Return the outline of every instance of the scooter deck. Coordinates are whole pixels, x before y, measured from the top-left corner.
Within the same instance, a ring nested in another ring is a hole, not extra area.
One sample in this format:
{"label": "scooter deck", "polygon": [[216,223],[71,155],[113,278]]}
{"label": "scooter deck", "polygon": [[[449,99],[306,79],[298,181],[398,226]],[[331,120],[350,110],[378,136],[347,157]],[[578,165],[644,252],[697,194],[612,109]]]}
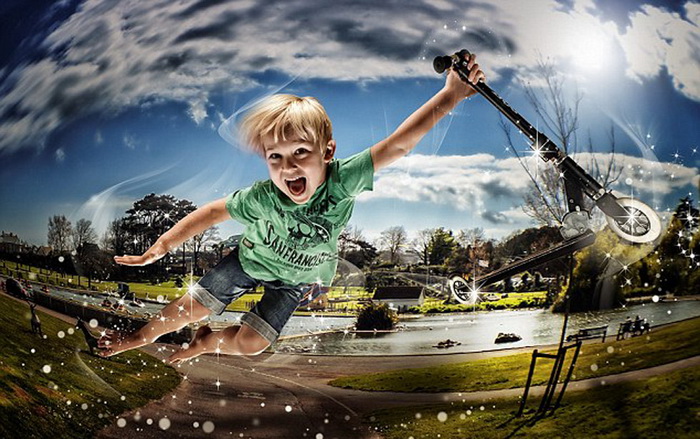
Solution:
{"label": "scooter deck", "polygon": [[492,284],[552,260],[565,256],[589,246],[595,242],[596,234],[589,230],[582,235],[563,242],[555,246],[533,254],[528,257],[505,266],[488,274],[476,278],[475,283],[480,286]]}

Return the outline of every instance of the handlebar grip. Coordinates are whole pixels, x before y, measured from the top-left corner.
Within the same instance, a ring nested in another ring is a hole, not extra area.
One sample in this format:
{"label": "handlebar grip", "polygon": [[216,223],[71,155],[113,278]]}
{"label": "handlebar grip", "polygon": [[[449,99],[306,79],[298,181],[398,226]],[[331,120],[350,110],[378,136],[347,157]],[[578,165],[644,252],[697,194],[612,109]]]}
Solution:
{"label": "handlebar grip", "polygon": [[451,67],[454,59],[450,56],[438,56],[434,58],[433,65],[434,70],[438,73],[442,73],[450,67]]}
{"label": "handlebar grip", "polygon": [[463,49],[451,56],[447,55],[442,56],[438,56],[434,58],[433,65],[434,70],[438,73],[442,73],[446,70],[452,66],[455,61],[459,61],[467,59],[470,55],[470,51]]}

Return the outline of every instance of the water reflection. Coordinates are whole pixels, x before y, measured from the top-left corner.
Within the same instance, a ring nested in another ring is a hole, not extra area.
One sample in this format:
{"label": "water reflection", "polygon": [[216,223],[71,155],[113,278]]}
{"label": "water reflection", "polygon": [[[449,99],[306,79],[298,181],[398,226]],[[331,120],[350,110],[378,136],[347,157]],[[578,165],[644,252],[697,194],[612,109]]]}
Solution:
{"label": "water reflection", "polygon": [[[403,331],[391,333],[335,333],[284,340],[275,344],[278,350],[291,350],[321,354],[360,355],[394,355],[452,353],[499,349],[507,347],[519,347],[557,343],[560,339],[564,316],[544,310],[524,311],[497,311],[448,316],[428,316],[404,322],[405,327]],[[654,303],[607,311],[570,315],[568,334],[574,333],[583,328],[608,325],[608,337],[615,338],[619,325],[628,317],[634,319],[637,315],[648,320],[652,326],[652,330],[656,326],[689,318],[700,316],[700,301],[679,301]],[[519,342],[496,345],[494,341],[499,332],[515,332],[523,338]],[[458,341],[461,345],[446,349],[438,349],[434,347],[437,343],[447,339]]]}
{"label": "water reflection", "polygon": [[[352,333],[342,330],[354,324],[353,317],[293,316],[282,332],[282,337],[304,335],[306,336],[280,340],[273,348],[279,350],[344,355],[400,355],[468,352],[558,343],[561,334],[563,315],[552,313],[546,310],[519,310],[511,311],[476,312],[467,314],[426,316],[401,322],[404,330],[392,333]],[[634,319],[636,315],[648,320],[653,327],[693,317],[700,316],[700,301],[690,300],[653,303],[606,311],[575,314],[570,317],[567,334],[574,333],[583,328],[608,325],[608,337],[615,337],[619,325],[628,317]],[[104,297],[55,288],[50,288],[52,295],[99,307]],[[215,328],[238,323],[243,313],[225,312],[221,316],[213,315],[208,318]],[[133,313],[154,315],[166,304],[146,302],[144,308],[134,308],[126,303],[126,309]],[[499,332],[519,334],[522,338],[519,342],[496,345],[494,341]],[[461,345],[446,349],[438,349],[433,346],[447,339],[458,341]],[[338,332],[316,336],[306,334],[334,330]]]}

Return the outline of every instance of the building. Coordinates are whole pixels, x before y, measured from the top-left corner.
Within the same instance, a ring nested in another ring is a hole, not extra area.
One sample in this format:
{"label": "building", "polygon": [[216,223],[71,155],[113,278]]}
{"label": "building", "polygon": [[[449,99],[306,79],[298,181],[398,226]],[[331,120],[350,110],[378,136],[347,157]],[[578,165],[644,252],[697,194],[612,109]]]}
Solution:
{"label": "building", "polygon": [[27,249],[24,243],[22,243],[18,236],[11,232],[7,233],[4,230],[0,235],[0,252],[9,253],[17,253],[26,252]]}
{"label": "building", "polygon": [[408,286],[384,286],[382,287],[377,287],[372,300],[376,302],[387,303],[391,308],[395,309],[399,312],[404,312],[413,306],[421,306],[425,300],[425,294],[424,287]]}

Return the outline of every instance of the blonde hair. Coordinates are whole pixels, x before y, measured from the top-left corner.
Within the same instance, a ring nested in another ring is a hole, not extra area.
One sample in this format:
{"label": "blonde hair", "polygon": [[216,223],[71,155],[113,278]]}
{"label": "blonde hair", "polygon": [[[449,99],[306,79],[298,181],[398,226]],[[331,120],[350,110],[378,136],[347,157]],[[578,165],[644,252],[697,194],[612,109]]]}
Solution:
{"label": "blonde hair", "polygon": [[242,141],[258,154],[263,155],[264,149],[263,138],[270,136],[274,143],[295,139],[310,143],[323,150],[332,137],[332,124],[325,110],[318,100],[312,97],[302,97],[286,94],[277,94],[269,97],[257,104],[245,115],[239,126],[239,132]]}

